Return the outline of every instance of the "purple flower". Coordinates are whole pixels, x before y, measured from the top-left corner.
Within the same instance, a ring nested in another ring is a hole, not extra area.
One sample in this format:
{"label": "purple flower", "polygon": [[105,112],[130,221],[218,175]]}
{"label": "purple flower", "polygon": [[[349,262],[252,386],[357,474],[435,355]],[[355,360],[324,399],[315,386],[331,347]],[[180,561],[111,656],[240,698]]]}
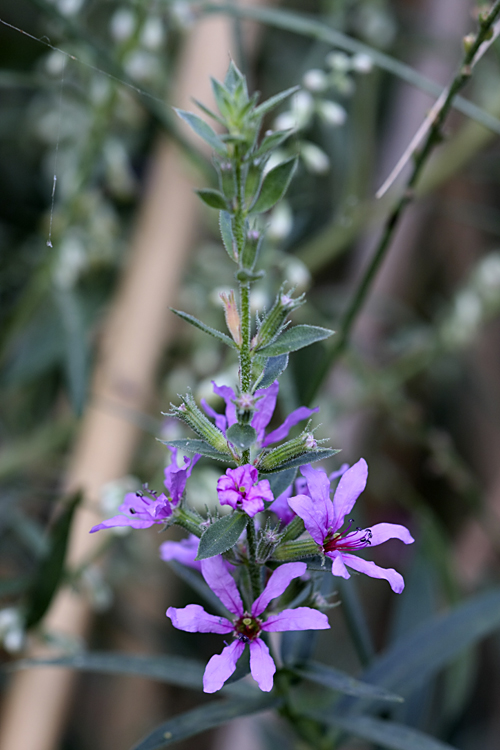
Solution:
{"label": "purple flower", "polygon": [[274,497],[268,480],[258,481],[258,470],[250,464],[246,464],[235,469],[227,469],[226,474],[220,477],[217,484],[218,497],[221,505],[228,505],[235,509],[243,511],[252,518],[259,512],[265,509],[264,501],[273,501]]}
{"label": "purple flower", "polygon": [[192,534],[188,538],[183,539],[179,542],[171,541],[167,541],[161,544],[159,550],[161,559],[167,561],[174,560],[180,562],[186,566],[201,571],[201,562],[195,560],[198,553],[199,543],[199,538]]}
{"label": "purple flower", "polygon": [[370,528],[351,530],[352,521],[345,530],[339,531],[343,525],[345,516],[350,512],[359,496],[366,486],[368,468],[365,459],[361,459],[344,473],[340,480],[334,495],[333,502],[330,498],[330,481],[324,470],[314,470],[309,464],[300,468],[307,480],[309,495],[299,495],[288,500],[290,506],[303,520],[306,528],[323,553],[332,560],[332,574],[346,578],[351,577],[346,566],[375,578],[386,579],[394,592],[401,593],[404,587],[404,581],[401,575],[393,569],[385,569],[378,566],[373,562],[364,560],[350,553],[369,546],[375,546],[395,537],[407,544],[415,542],[407,528],[401,525],[386,523],[377,524]]}
{"label": "purple flower", "polygon": [[164,485],[167,492],[159,494],[152,490],[145,490],[141,492],[129,493],[125,496],[124,501],[118,508],[119,514],[93,527],[90,532],[121,526],[128,526],[134,528],[147,528],[156,523],[165,523],[171,516],[175,507],[180,501],[184,492],[186,482],[194,466],[201,456],[196,454],[190,459],[184,457],[184,465],[180,467],[177,464],[177,448],[168,448],[172,453],[171,463],[164,469]]}
{"label": "purple flower", "polygon": [[[281,521],[283,525],[287,525],[296,515],[288,503],[294,486],[293,482],[284,492],[279,495],[273,503],[269,506],[269,510],[273,511]],[[298,495],[309,495],[307,480],[303,477],[298,477],[295,481],[295,490]],[[329,475],[329,480],[331,481],[340,477],[349,469],[349,464],[345,463],[340,468]]]}
{"label": "purple flower", "polygon": [[[257,431],[257,442],[263,447],[276,443],[287,437],[291,428],[299,422],[309,417],[314,413],[318,411],[318,407],[313,409],[303,406],[293,411],[285,420],[281,426],[266,435],[265,430],[271,420],[276,404],[279,387],[277,379],[271,386],[256,391],[254,395],[256,402],[255,410],[250,424]],[[225,434],[227,429],[238,421],[235,402],[237,398],[233,389],[228,386],[217,386],[213,381],[213,389],[216,394],[223,398],[226,404],[225,415],[219,414],[203,399],[201,403],[206,413],[214,419],[217,427]]]}
{"label": "purple flower", "polygon": [[330,627],[326,615],[310,607],[299,607],[272,614],[264,621],[261,616],[271,601],[282,594],[292,580],[304,574],[306,570],[306,564],[301,562],[284,564],[273,572],[263,592],[254,602],[249,613],[245,609],[235,581],[225,566],[220,555],[202,561],[202,573],[207,583],[227,609],[235,616],[232,622],[227,618],[209,614],[199,605],[191,604],[182,609],[170,607],[166,612],[174,627],[189,632],[210,632],[233,636],[234,640],[222,650],[221,654],[214,655],[208,662],[203,679],[204,692],[211,693],[218,691],[236,669],[236,663],[249,644],[251,673],[262,691],[269,692],[273,686],[273,678],[276,668],[267,646],[260,637],[262,632],[276,632],[325,629]]}

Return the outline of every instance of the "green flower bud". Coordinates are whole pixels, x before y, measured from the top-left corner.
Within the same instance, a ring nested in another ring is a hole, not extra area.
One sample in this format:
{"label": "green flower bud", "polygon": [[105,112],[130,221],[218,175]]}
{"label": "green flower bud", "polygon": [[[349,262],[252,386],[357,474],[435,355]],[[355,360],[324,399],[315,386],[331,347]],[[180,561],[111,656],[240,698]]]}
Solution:
{"label": "green flower bud", "polygon": [[256,561],[259,565],[263,565],[273,554],[275,550],[281,542],[284,535],[278,532],[277,528],[272,528],[268,522],[265,528],[259,532],[256,553]]}
{"label": "green flower bud", "polygon": [[176,418],[182,421],[188,425],[203,439],[219,452],[224,454],[231,455],[226,439],[222,432],[217,428],[197,406],[191,394],[189,393],[184,396],[181,396],[182,402],[178,407],[171,404],[171,410],[168,415]]}
{"label": "green flower bud", "polygon": [[306,429],[298,437],[288,441],[281,445],[269,451],[262,454],[257,465],[258,471],[269,472],[276,471],[284,464],[296,458],[315,450],[319,442],[314,437],[313,433]]}
{"label": "green flower bud", "polygon": [[276,298],[274,305],[264,319],[260,327],[258,332],[252,341],[252,349],[257,350],[266,346],[274,341],[281,331],[285,322],[286,318],[290,312],[300,306],[304,303],[304,294],[295,299],[284,292],[284,287],[282,286]]}

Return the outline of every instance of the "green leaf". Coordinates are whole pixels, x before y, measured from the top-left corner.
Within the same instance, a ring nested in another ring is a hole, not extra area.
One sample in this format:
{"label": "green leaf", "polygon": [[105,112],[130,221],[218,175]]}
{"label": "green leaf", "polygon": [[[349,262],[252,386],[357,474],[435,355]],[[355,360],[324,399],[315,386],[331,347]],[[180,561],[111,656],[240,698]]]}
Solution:
{"label": "green leaf", "polygon": [[254,428],[248,424],[243,425],[236,423],[227,429],[226,436],[229,442],[230,442],[238,448],[242,450],[248,449],[256,442],[257,434]]}
{"label": "green leaf", "polygon": [[289,185],[295,171],[297,164],[297,158],[294,157],[279,164],[268,172],[264,177],[259,194],[255,202],[249,210],[253,213],[261,213],[269,210],[283,197]]}
{"label": "green leaf", "polygon": [[378,686],[358,680],[343,672],[324,665],[319,663],[310,662],[303,666],[294,668],[294,672],[303,678],[345,694],[363,698],[370,698],[399,703],[403,702],[403,698]]}
{"label": "green leaf", "polygon": [[225,78],[224,83],[225,88],[230,92],[233,96],[239,86],[243,88],[244,91],[247,91],[245,78],[231,59]]}
{"label": "green leaf", "polygon": [[[447,613],[433,618],[412,631],[409,635],[401,638],[375,661],[370,668],[361,675],[361,679],[397,692],[406,696],[447,665],[453,662],[464,649],[470,648],[483,638],[500,628],[500,588],[476,596]],[[350,699],[343,699],[342,704],[337,704],[344,710],[351,707]]]}
{"label": "green leaf", "polygon": [[236,245],[232,228],[231,215],[225,209],[219,213],[219,224],[222,240],[225,248],[231,260],[236,261],[237,257]]}
{"label": "green leaf", "polygon": [[193,98],[193,101],[203,112],[216,121],[221,125],[225,127],[226,124],[224,120],[206,106],[201,102],[195,98]]}
{"label": "green leaf", "polygon": [[[261,8],[246,6],[206,4],[202,11],[208,14],[217,13],[250,19],[328,43],[329,45],[351,53],[362,53],[368,55],[376,66],[392,74],[437,98],[442,92],[442,86],[396,59],[333,28],[322,19],[317,21],[305,15],[281,9]],[[480,123],[494,132],[500,135],[500,120],[463,97],[457,96],[451,105],[457,110]]]}
{"label": "green leaf", "polygon": [[203,534],[200,540],[198,554],[195,560],[201,560],[209,558],[225,552],[232,548],[239,539],[247,524],[249,517],[243,513],[236,512],[219,519],[210,525]]}
{"label": "green leaf", "polygon": [[305,452],[304,454],[282,464],[271,472],[264,472],[259,469],[259,471],[262,475],[264,479],[270,475],[307,464],[326,459],[338,453],[341,449],[316,448],[316,450]]}
{"label": "green leaf", "polygon": [[275,498],[276,498],[290,486],[295,479],[297,473],[297,469],[289,469],[279,472],[273,474],[263,475],[263,477],[268,479],[271,490]]}
{"label": "green leaf", "polygon": [[190,314],[171,308],[169,309],[181,318],[195,327],[210,335],[229,346],[232,348],[236,348],[235,343],[229,336],[207,325]]}
{"label": "green leaf", "polygon": [[213,208],[221,210],[227,210],[227,203],[225,198],[223,194],[215,189],[208,189],[199,189],[195,191],[205,204]]}
{"label": "green leaf", "polygon": [[288,353],[286,353],[281,355],[269,357],[266,362],[261,380],[258,383],[258,388],[265,388],[271,385],[284,371],[288,365],[288,359],[289,361]]}
{"label": "green leaf", "polygon": [[211,84],[214,97],[218,108],[225,119],[230,118],[232,114],[231,96],[227,88],[211,76]]}
{"label": "green leaf", "polygon": [[221,156],[227,157],[227,148],[219,137],[212,128],[212,127],[196,114],[175,108],[176,113],[192,128],[195,133],[199,136],[215,150]]}
{"label": "green leaf", "polygon": [[255,109],[255,115],[262,116],[277,106],[283,101],[295,93],[301,88],[297,85],[275,95],[264,102]]}
{"label": "green leaf", "polygon": [[41,620],[48,609],[63,577],[65,555],[74,513],[81,499],[81,495],[79,491],[66,501],[60,513],[56,519],[49,533],[47,554],[43,557],[27,595],[26,614],[26,627],[31,628]]}
{"label": "green leaf", "polygon": [[193,736],[237,718],[257,713],[278,707],[282,704],[283,699],[266,695],[250,699],[226,701],[213,701],[171,719],[162,724],[143,740],[135,746],[134,750],[157,750],[171,745],[183,739]]}
{"label": "green leaf", "polygon": [[197,453],[204,456],[227,463],[233,463],[229,455],[219,452],[203,440],[201,439],[157,440],[159,442],[168,446],[177,448],[184,452],[191,453]]}
{"label": "green leaf", "polygon": [[298,325],[291,328],[286,329],[274,342],[257,351],[258,353],[272,357],[285,354],[300,349],[327,338],[336,332],[331,330],[316,326],[302,325]]}
{"label": "green leaf", "polygon": [[273,150],[276,149],[294,132],[293,129],[282,131],[277,131],[265,136],[262,141],[259,147],[253,155],[253,159],[257,159],[267,154]]}
{"label": "green leaf", "polygon": [[404,725],[385,720],[362,716],[350,717],[313,710],[307,710],[304,714],[309,717],[339,728],[348,733],[393,750],[456,750],[452,746],[435,739],[419,731]]}

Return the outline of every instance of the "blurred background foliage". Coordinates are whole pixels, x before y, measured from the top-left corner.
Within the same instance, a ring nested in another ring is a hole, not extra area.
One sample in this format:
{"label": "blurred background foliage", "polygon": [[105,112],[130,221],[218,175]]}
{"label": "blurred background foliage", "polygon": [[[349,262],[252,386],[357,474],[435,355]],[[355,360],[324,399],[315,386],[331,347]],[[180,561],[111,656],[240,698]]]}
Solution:
{"label": "blurred background foliage", "polygon": [[[21,650],[25,639],[23,613],[58,536],[47,532],[61,493],[69,453],[85,411],[101,328],[125,263],[128,241],[158,132],[180,139],[167,106],[184,37],[203,11],[180,0],[2,0],[0,34],[0,573],[0,637],[7,662]],[[380,583],[356,581],[374,650],[386,646],[433,614],[498,581],[500,532],[500,327],[500,148],[493,134],[454,111],[444,143],[426,170],[420,197],[397,234],[346,351],[313,395],[321,410],[319,434],[343,449],[342,459],[352,463],[363,454],[370,464],[369,498],[360,522],[369,524],[381,519],[409,523],[418,540],[415,550],[381,549],[376,560],[405,571],[408,589],[397,602]],[[301,82],[301,91],[279,112],[277,126],[297,128],[286,151],[300,154],[300,166],[285,202],[271,213],[263,263],[269,273],[254,291],[254,306],[269,305],[283,277],[309,300],[295,315],[296,320],[336,328],[369,256],[392,198],[375,201],[373,196],[419,126],[431,101],[361,53],[353,54],[308,36],[260,23],[257,52],[250,58],[241,45],[238,63],[264,98]],[[194,596],[157,558],[158,537],[147,533],[114,537],[104,570],[92,561],[64,578],[91,601],[97,613],[90,641],[93,648],[205,655],[211,644],[167,627],[163,612],[173,598],[179,607]],[[442,85],[448,81],[460,59],[462,35],[471,29],[477,2],[451,14],[447,0],[288,0],[287,9],[312,15],[316,20],[416,68]],[[413,693],[397,718],[435,734],[462,750],[498,747],[500,643],[496,634]],[[102,488],[103,513],[110,515],[129,487],[160,484],[166,451],[154,438],[180,430],[160,416],[188,385],[198,397],[212,398],[210,380],[235,380],[235,361],[201,333],[180,323],[163,355],[147,413],[121,415],[139,422],[144,434],[128,475]],[[192,693],[144,682],[117,687],[110,677],[84,676],[63,741],[67,749],[127,747],[155,722],[193,704]],[[174,305],[220,328],[223,316],[218,293],[234,284],[213,217],[206,211]],[[319,343],[294,355],[279,392],[281,414],[307,401],[327,349]],[[475,71],[466,95],[493,114],[499,114],[500,47],[497,42]],[[325,661],[356,674],[361,666],[340,607],[331,613],[336,639],[320,641]],[[190,498],[202,508],[215,502],[216,470],[206,462],[191,483]],[[286,733],[271,724],[259,728],[252,747],[292,748]],[[197,748],[235,743],[228,732],[217,737],[209,734],[195,740]],[[66,649],[78,646],[60,642],[56,633],[44,635]],[[343,748],[369,747],[346,739]],[[241,37],[241,24],[234,20],[234,35]],[[206,181],[203,165],[197,181]]]}

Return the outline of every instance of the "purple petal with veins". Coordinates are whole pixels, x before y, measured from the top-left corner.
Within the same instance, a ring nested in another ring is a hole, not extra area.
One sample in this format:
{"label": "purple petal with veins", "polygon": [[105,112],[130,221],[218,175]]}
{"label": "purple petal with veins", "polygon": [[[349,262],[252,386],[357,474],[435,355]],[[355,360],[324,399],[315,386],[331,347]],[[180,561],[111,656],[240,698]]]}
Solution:
{"label": "purple petal with veins", "polygon": [[334,519],[334,530],[339,529],[343,524],[345,516],[351,511],[356,501],[365,488],[368,474],[368,467],[365,460],[362,458],[344,473],[339,482],[333,499]]}
{"label": "purple petal with veins", "polygon": [[227,419],[227,429],[237,422],[236,405],[232,402],[236,399],[236,395],[233,389],[228,386],[218,386],[213,380],[212,383],[214,392],[222,398],[226,404],[226,411],[225,415]]}
{"label": "purple petal with veins", "polygon": [[279,389],[279,384],[277,380],[267,388],[257,390],[255,396],[259,398],[256,405],[256,410],[251,421],[251,425],[256,430],[258,442],[261,442],[264,436],[264,431],[271,419],[275,409],[277,397]]}
{"label": "purple petal with veins", "polygon": [[227,618],[209,614],[200,605],[194,604],[190,604],[183,608],[179,608],[169,607],[166,613],[171,620],[174,627],[192,633],[196,632],[226,634],[231,633],[233,629],[233,625]]}
{"label": "purple petal with veins", "polygon": [[276,670],[275,664],[269,652],[267,645],[258,637],[256,640],[250,643],[250,667],[252,676],[262,691],[267,692],[271,691],[273,686],[273,677]]}
{"label": "purple petal with veins", "polygon": [[263,625],[262,629],[267,632],[280,632],[300,630],[311,630],[328,629],[330,626],[327,616],[315,609],[308,607],[299,607],[294,609],[287,609],[275,615],[270,615]]}
{"label": "purple petal with veins", "polygon": [[287,563],[280,566],[273,572],[268,581],[263,592],[254,602],[252,609],[252,614],[256,617],[262,614],[272,600],[280,596],[287,588],[292,580],[303,575],[307,569],[307,564],[300,562],[294,563]]}
{"label": "purple petal with veins", "polygon": [[306,529],[317,544],[322,546],[329,529],[328,523],[329,517],[327,503],[332,504],[329,499],[322,499],[314,500],[310,497],[305,495],[298,495],[288,500],[289,505],[298,516],[303,519]]}
{"label": "purple petal with veins", "polygon": [[221,654],[212,656],[206,667],[203,679],[203,688],[205,693],[212,693],[221,689],[224,683],[234,672],[236,668],[236,663],[244,651],[245,643],[236,640],[224,648]]}
{"label": "purple petal with veins", "polygon": [[228,610],[234,614],[239,616],[243,615],[244,609],[241,597],[235,582],[228,570],[221,555],[202,560],[202,574],[206,582],[212,590]]}
{"label": "purple petal with veins", "polygon": [[350,568],[374,578],[384,579],[388,581],[393,591],[398,594],[402,592],[404,588],[404,579],[398,572],[393,569],[385,569],[380,567],[373,562],[348,554],[342,554],[343,562]]}

